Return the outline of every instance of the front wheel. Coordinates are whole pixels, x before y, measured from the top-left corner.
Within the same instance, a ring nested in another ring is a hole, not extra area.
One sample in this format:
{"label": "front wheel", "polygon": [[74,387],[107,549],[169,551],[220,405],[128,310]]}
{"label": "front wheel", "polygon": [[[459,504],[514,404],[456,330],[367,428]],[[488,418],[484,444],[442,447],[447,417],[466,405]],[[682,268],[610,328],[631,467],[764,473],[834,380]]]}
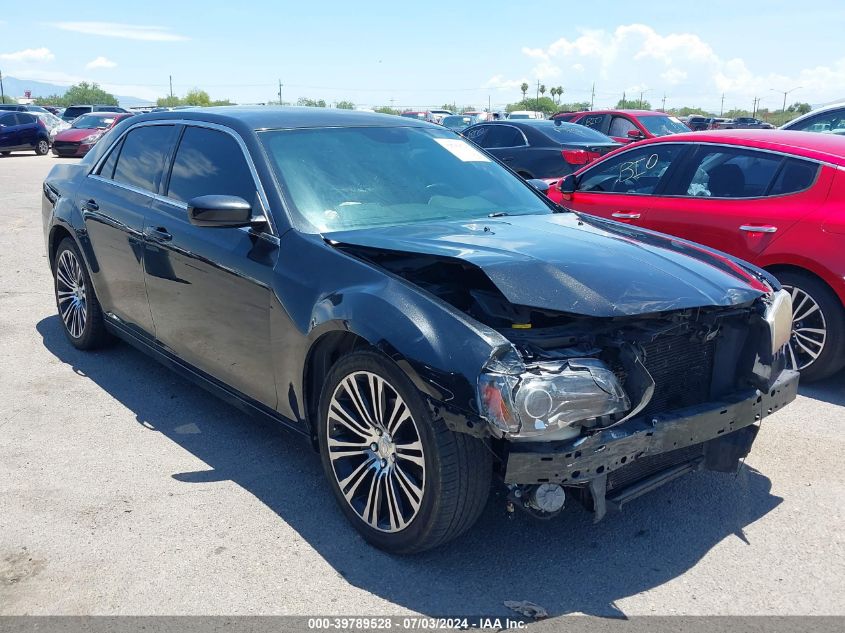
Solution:
{"label": "front wheel", "polygon": [[40,139],[37,143],[35,149],[35,153],[41,156],[46,155],[49,151],[50,148],[48,140]]}
{"label": "front wheel", "polygon": [[450,431],[443,422],[432,418],[421,396],[406,375],[388,359],[373,351],[358,351],[341,358],[329,372],[320,400],[318,434],[322,463],[336,499],[347,518],[370,544],[392,553],[411,553],[430,549],[458,536],[474,524],[485,505],[491,481],[491,456],[482,440]]}
{"label": "front wheel", "polygon": [[793,308],[793,323],[792,332],[787,351],[787,366],[791,369],[799,370],[803,381],[813,381],[825,378],[835,373],[845,365],[845,311],[839,299],[825,283],[812,275],[800,272],[786,271],[776,275],[781,282],[784,289],[791,293]]}

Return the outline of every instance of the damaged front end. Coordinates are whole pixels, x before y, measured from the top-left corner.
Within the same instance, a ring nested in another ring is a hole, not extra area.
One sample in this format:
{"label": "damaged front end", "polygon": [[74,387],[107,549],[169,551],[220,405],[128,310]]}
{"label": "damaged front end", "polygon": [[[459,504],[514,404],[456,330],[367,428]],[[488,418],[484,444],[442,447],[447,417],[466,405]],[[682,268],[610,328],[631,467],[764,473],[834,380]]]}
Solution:
{"label": "damaged front end", "polygon": [[508,342],[495,349],[478,375],[476,416],[486,422],[492,448],[499,458],[498,471],[509,490],[509,505],[546,519],[562,510],[568,497],[579,499],[601,518],[609,507],[619,507],[650,490],[695,469],[734,471],[750,449],[761,419],[796,398],[798,373],[784,370],[784,348],[791,329],[791,301],[787,292],[767,287],[754,298],[729,305],[710,305],[613,316],[586,315],[512,304],[479,267],[455,259],[356,247],[342,247],[430,292],[485,325],[498,331]]}

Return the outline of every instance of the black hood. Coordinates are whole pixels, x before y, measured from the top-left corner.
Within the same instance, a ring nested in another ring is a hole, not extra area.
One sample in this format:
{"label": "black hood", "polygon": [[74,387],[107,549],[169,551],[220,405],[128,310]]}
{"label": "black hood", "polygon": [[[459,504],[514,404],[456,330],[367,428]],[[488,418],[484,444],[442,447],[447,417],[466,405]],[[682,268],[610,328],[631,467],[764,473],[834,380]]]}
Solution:
{"label": "black hood", "polygon": [[686,241],[616,223],[569,213],[544,215],[529,215],[473,221],[442,221],[329,233],[323,236],[331,242],[396,252],[423,254],[467,262],[481,269],[511,303],[546,310],[598,317],[624,316],[707,306],[730,306],[750,303],[769,291],[769,287],[751,272],[753,267],[745,268],[723,254]]}

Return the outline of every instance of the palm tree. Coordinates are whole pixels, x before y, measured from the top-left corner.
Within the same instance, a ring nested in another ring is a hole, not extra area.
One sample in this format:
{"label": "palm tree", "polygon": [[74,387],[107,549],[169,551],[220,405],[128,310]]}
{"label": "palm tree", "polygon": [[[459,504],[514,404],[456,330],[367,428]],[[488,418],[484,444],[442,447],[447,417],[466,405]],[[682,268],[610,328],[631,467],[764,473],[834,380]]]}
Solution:
{"label": "palm tree", "polygon": [[543,96],[544,96],[546,91],[546,87],[545,84],[541,84],[539,88],[540,95]]}
{"label": "palm tree", "polygon": [[526,98],[528,88],[529,90],[529,85],[526,83],[522,83],[520,87],[521,90],[523,94],[523,102]]}
{"label": "palm tree", "polygon": [[561,85],[557,87],[558,102],[559,104],[563,93],[564,93],[564,90]]}

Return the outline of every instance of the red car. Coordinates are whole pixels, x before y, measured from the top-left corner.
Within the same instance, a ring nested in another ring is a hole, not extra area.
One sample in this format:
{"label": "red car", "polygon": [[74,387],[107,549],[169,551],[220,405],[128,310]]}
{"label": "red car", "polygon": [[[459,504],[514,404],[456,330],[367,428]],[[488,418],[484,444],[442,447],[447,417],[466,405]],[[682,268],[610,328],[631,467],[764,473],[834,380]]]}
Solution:
{"label": "red car", "polygon": [[622,143],[628,143],[646,138],[650,138],[691,131],[688,127],[676,117],[658,111],[640,110],[605,110],[600,111],[565,112],[554,115],[552,119],[558,119],[592,128],[610,137],[615,141]]}
{"label": "red car", "polygon": [[73,122],[71,127],[58,133],[53,141],[52,150],[54,155],[62,157],[80,157],[85,155],[96,143],[102,135],[122,120],[134,115],[130,113],[100,112],[92,112],[78,117]]}
{"label": "red car", "polygon": [[708,245],[771,271],[792,294],[794,321],[787,362],[809,381],[829,376],[845,366],[845,137],[779,130],[728,130],[697,132],[647,140],[622,148],[563,178],[552,197],[573,210],[628,223]]}

